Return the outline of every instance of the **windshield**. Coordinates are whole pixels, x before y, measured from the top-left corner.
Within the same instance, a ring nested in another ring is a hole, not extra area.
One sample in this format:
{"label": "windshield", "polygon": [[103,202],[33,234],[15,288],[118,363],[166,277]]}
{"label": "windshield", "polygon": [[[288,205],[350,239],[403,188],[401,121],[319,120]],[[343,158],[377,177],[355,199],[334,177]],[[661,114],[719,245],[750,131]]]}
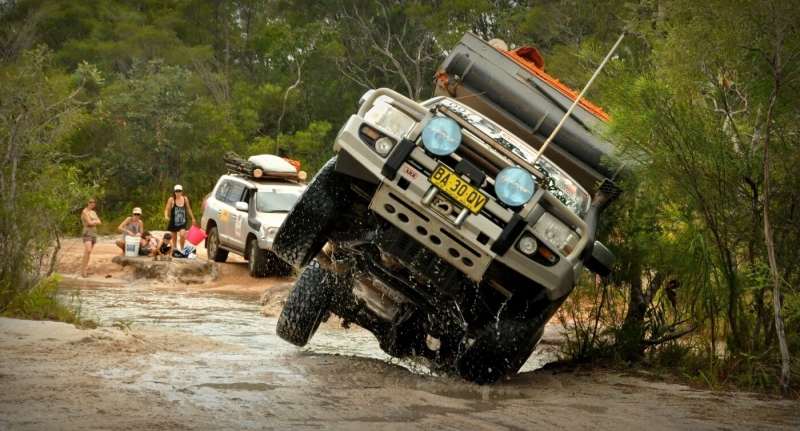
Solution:
{"label": "windshield", "polygon": [[256,196],[257,211],[260,212],[270,213],[275,212],[289,212],[300,196],[300,191],[279,190],[266,190],[264,191],[259,191]]}

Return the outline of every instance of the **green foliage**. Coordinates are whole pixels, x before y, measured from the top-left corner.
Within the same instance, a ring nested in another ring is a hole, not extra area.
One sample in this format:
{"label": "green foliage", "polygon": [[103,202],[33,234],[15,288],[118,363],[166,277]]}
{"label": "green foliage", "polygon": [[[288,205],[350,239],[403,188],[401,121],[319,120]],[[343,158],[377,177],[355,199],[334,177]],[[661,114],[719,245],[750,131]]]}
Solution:
{"label": "green foliage", "polygon": [[619,326],[619,322],[614,321],[615,316],[608,312],[608,305],[614,299],[607,297],[610,292],[607,284],[600,284],[593,280],[584,279],[568,298],[559,310],[557,314],[559,321],[566,329],[564,333],[565,341],[562,347],[562,353],[571,360],[582,362],[593,362],[614,356],[614,340],[609,329]]}
{"label": "green foliage", "polygon": [[103,83],[99,72],[85,63],[81,64],[74,75],[69,75],[53,66],[53,52],[46,47],[41,46],[34,50],[26,52],[18,62],[11,63],[0,69],[5,79],[0,89],[0,175],[0,313],[4,310],[19,293],[28,291],[40,281],[42,272],[52,271],[59,247],[58,238],[78,220],[74,213],[84,205],[88,196],[101,191],[81,178],[80,172],[68,161],[72,158],[65,153],[65,139],[75,128],[87,119],[83,104],[78,98],[85,82]]}
{"label": "green foliage", "polygon": [[[302,130],[290,135],[280,135],[280,148],[285,151],[286,157],[304,161],[303,169],[312,174],[320,168],[333,156],[332,145],[328,148],[326,139],[333,126],[326,122],[312,122],[307,130]],[[246,149],[247,154],[275,153],[277,141],[269,138],[257,138],[255,143]],[[327,149],[320,152],[320,148]]]}
{"label": "green foliage", "polygon": [[[387,86],[419,100],[430,95],[435,69],[465,30],[487,39],[501,37],[512,47],[535,45],[544,53],[548,72],[575,88],[581,88],[625,27],[631,31],[588,97],[606,107],[614,118],[606,137],[618,147],[618,159],[608,163],[626,163],[624,177],[615,179],[626,192],[603,216],[598,236],[618,258],[616,271],[604,280],[582,279],[562,309],[563,322],[570,328],[567,355],[576,359],[651,366],[674,371],[713,389],[733,385],[770,388],[776,382],[778,355],[773,307],[772,275],[779,277],[788,345],[793,358],[800,354],[800,263],[794,255],[800,236],[800,174],[800,107],[796,79],[800,66],[800,10],[793,2],[728,0],[655,2],[596,1],[418,0],[259,0],[237,1],[24,0],[0,4],[0,155],[0,311],[18,294],[39,285],[41,269],[49,270],[61,235],[78,233],[77,214],[89,194],[104,197],[99,209],[103,220],[121,220],[135,205],[143,208],[147,229],[164,228],[163,209],[171,183],[183,184],[195,210],[225,169],[221,156],[230,149],[240,154],[277,153],[299,160],[311,174],[332,155],[333,138],[368,88]],[[770,134],[770,212],[777,270],[772,270],[764,239],[764,148],[768,125]]]}
{"label": "green foliage", "polygon": [[123,331],[126,330],[130,331],[134,322],[132,320],[128,319],[116,319],[111,325]]}
{"label": "green foliage", "polygon": [[19,293],[12,300],[4,309],[2,313],[3,317],[9,317],[38,320],[50,320],[81,325],[79,311],[65,305],[59,294],[58,284],[62,281],[59,275],[52,276],[41,280],[33,288]]}
{"label": "green foliage", "polygon": [[[781,373],[772,296],[772,272],[767,259],[764,232],[764,158],[765,118],[771,97],[775,97],[770,145],[773,155],[770,166],[773,187],[769,197],[778,271],[782,286],[786,331],[790,357],[800,353],[796,313],[799,261],[794,257],[799,231],[795,208],[799,198],[796,169],[789,173],[798,162],[798,124],[797,89],[790,86],[775,92],[775,58],[784,58],[783,73],[800,71],[796,55],[800,42],[799,30],[788,22],[797,22],[797,9],[774,1],[756,11],[744,2],[715,2],[699,4],[688,1],[649,11],[644,3],[635,9],[639,14],[632,27],[653,51],[648,62],[612,65],[613,80],[600,88],[614,118],[608,138],[618,146],[629,167],[625,198],[604,216],[615,221],[601,235],[619,258],[617,271],[607,280],[611,290],[606,314],[598,319],[614,329],[617,348],[601,353],[607,357],[647,362],[657,367],[675,368],[691,379],[715,389],[731,385],[753,388],[774,388]],[[575,328],[577,340],[587,339],[586,316]],[[623,322],[611,318],[616,309],[626,313]],[[588,286],[588,298],[597,297],[597,287]],[[680,281],[680,288],[670,289],[667,280]],[[695,328],[675,340],[669,335]],[[600,339],[592,347],[599,351],[606,340]],[[588,305],[597,308],[602,302],[588,300]]]}
{"label": "green foliage", "polygon": [[129,72],[119,78],[116,90],[100,108],[101,115],[120,126],[117,135],[120,139],[107,147],[105,153],[106,167],[109,174],[116,176],[122,188],[136,188],[146,184],[156,186],[155,190],[165,190],[165,184],[177,181],[180,176],[182,158],[179,153],[180,147],[173,137],[176,132],[191,127],[184,118],[190,106],[183,89],[191,73],[181,66],[166,66],[162,60],[152,60],[146,63],[136,60]]}

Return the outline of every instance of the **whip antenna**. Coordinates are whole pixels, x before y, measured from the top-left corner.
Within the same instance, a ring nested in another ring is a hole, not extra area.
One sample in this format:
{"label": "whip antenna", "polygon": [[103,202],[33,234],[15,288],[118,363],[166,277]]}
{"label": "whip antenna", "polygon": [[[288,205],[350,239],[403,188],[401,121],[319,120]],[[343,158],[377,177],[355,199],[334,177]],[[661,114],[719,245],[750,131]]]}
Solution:
{"label": "whip antenna", "polygon": [[568,118],[569,118],[573,110],[583,97],[605,65],[609,60],[623,39],[626,33],[624,31],[615,44],[595,72],[581,92],[576,98],[562,119],[544,143],[536,155],[531,163],[532,166],[541,156],[547,148]]}

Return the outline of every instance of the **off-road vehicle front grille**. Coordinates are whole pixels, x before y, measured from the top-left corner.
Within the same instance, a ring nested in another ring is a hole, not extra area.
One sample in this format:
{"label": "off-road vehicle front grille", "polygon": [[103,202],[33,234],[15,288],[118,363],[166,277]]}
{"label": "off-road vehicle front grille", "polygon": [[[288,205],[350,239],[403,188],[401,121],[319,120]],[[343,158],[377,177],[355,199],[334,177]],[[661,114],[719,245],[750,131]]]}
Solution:
{"label": "off-road vehicle front grille", "polygon": [[385,252],[395,257],[408,267],[417,272],[426,276],[437,290],[448,295],[455,296],[463,277],[460,271],[443,259],[431,252],[411,237],[395,227],[391,226],[379,232],[376,238],[377,245]]}

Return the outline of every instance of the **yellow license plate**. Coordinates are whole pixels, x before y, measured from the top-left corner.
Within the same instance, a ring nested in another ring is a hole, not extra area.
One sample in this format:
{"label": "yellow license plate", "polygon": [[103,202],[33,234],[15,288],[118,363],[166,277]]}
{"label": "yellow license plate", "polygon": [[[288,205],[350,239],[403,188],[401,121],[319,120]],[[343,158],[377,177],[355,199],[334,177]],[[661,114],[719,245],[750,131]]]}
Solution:
{"label": "yellow license plate", "polygon": [[473,186],[454,172],[443,165],[439,165],[434,171],[430,178],[430,182],[440,190],[476,215],[483,207],[487,200],[486,196]]}

